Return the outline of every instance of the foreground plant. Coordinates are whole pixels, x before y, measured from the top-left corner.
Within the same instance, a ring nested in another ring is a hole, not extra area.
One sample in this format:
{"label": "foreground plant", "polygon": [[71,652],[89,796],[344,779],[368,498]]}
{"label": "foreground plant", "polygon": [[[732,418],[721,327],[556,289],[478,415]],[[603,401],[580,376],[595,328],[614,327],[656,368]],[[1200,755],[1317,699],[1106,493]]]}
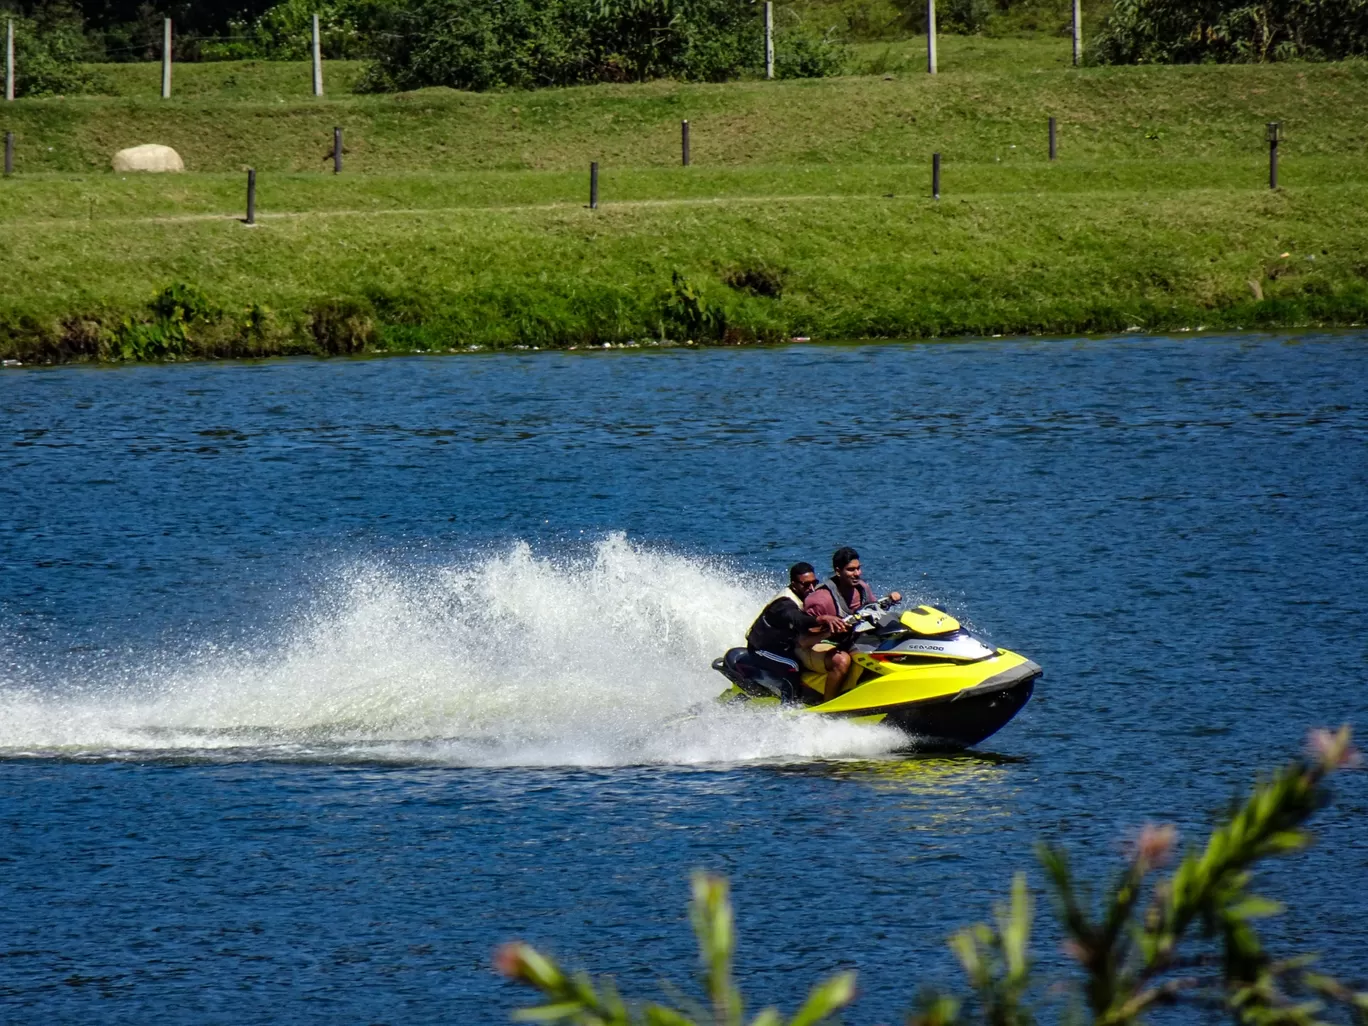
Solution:
{"label": "foreground plant", "polygon": [[[1095,916],[1087,907],[1063,850],[1042,844],[1038,850],[1067,939],[1065,948],[1082,969],[1083,981],[1066,983],[1096,1026],[1131,1026],[1156,1005],[1196,1000],[1223,1008],[1242,1026],[1319,1026],[1332,1011],[1360,1026],[1368,1026],[1368,995],[1312,970],[1313,956],[1276,960],[1263,949],[1254,924],[1283,910],[1279,904],[1250,891],[1253,867],[1261,860],[1302,850],[1310,842],[1304,823],[1328,802],[1327,776],[1360,761],[1348,728],[1312,731],[1305,754],[1255,786],[1250,798],[1212,832],[1203,848],[1187,852],[1172,875],[1149,884],[1151,874],[1172,857],[1178,838],[1174,826],[1149,824],[1142,829]],[[743,1002],[731,976],[735,937],[726,881],[696,872],[690,913],[699,944],[708,1005],[689,1003],[685,1011],[651,1003],[637,1007],[624,1002],[611,981],[595,981],[583,973],[568,975],[552,960],[521,941],[500,947],[494,963],[501,973],[542,993],[543,1003],[514,1013],[515,1020],[595,1026],[740,1026],[744,1020]],[[1033,974],[1029,947],[1034,905],[1023,873],[1016,874],[1009,902],[997,908],[994,924],[977,924],[954,934],[949,943],[969,978],[972,993],[965,998],[938,992],[923,992],[908,1026],[1033,1026],[1040,983]],[[816,1026],[853,1001],[855,973],[841,973],[816,986],[788,1026]],[[751,1026],[783,1026],[785,1020],[771,1007],[751,1019]]]}
{"label": "foreground plant", "polygon": [[[731,974],[736,936],[726,880],[697,871],[692,878],[691,920],[698,941],[707,1006],[685,999],[685,1011],[652,1003],[636,1009],[623,1002],[611,980],[596,982],[584,973],[566,975],[554,961],[523,942],[510,942],[496,951],[495,966],[503,974],[542,992],[544,1004],[514,1013],[514,1020],[553,1023],[571,1023],[577,1026],[631,1026],[640,1022],[652,1026],[742,1026],[745,1006]],[[785,1020],[776,1009],[767,1008],[750,1020],[750,1026],[815,1026],[849,1003],[855,995],[855,972],[839,973],[813,988],[805,1003],[791,1019]]]}
{"label": "foreground plant", "polygon": [[[1152,1006],[1190,1000],[1224,1007],[1238,1022],[1252,1026],[1314,1026],[1334,1006],[1358,1022],[1368,1024],[1368,996],[1311,970],[1311,955],[1276,961],[1263,948],[1255,928],[1257,920],[1281,913],[1282,906],[1250,891],[1253,866],[1261,860],[1302,850],[1311,840],[1303,825],[1330,798],[1323,782],[1333,771],[1359,763],[1347,726],[1336,732],[1312,731],[1305,755],[1256,785],[1248,800],[1212,832],[1203,848],[1186,853],[1172,875],[1146,887],[1149,874],[1170,859],[1178,840],[1174,826],[1147,824],[1132,844],[1128,861],[1106,893],[1095,916],[1087,907],[1064,850],[1042,844],[1038,850],[1067,937],[1065,948],[1084,972],[1082,984],[1071,985],[1097,1026],[1122,1026],[1137,1022]],[[999,910],[995,927],[980,924],[955,934],[950,943],[971,981],[977,1017],[994,1026],[1027,1026],[1036,1018],[1026,999],[1033,985],[1027,953],[1032,911],[1024,877],[1017,875],[1010,906]],[[946,1026],[967,1021],[956,998],[933,993],[912,1020],[921,1026]]]}

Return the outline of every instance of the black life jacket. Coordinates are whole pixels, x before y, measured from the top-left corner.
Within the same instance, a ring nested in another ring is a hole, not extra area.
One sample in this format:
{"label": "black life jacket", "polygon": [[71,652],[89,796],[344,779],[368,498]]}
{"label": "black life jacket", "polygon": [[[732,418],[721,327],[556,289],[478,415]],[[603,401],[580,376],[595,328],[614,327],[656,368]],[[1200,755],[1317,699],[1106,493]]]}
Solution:
{"label": "black life jacket", "polygon": [[771,599],[747,633],[747,643],[749,648],[756,651],[767,651],[791,658],[796,640],[792,631],[778,624],[771,623],[766,615],[774,603],[783,600],[790,603],[800,611],[804,605],[791,588],[786,588]]}

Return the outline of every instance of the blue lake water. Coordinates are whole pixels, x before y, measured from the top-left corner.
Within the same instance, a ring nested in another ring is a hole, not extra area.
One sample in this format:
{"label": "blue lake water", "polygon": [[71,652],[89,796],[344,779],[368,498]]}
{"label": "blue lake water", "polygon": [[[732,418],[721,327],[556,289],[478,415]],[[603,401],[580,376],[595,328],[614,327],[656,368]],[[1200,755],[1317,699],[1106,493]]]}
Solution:
{"label": "blue lake water", "polygon": [[[1100,877],[1145,820],[1176,820],[1190,841],[1256,773],[1298,750],[1309,726],[1368,721],[1368,336],[1025,341],[698,351],[611,352],[2,371],[0,387],[0,1021],[107,1024],[499,1023],[525,996],[489,970],[494,945],[523,937],[646,998],[695,968],[685,909],[690,869],[728,873],[739,911],[741,983],[752,999],[794,1006],[814,978],[850,966],[862,976],[849,1024],[899,1021],[921,982],[959,982],[943,939],[1000,900],[1038,837],[1067,843],[1085,872]],[[920,758],[877,729],[688,710],[723,689],[708,662],[740,636],[792,560],[825,561],[840,544],[856,545],[874,585],[941,603],[978,631],[1045,666],[1035,699],[976,756]],[[1285,950],[1322,949],[1329,969],[1361,975],[1368,962],[1368,774],[1345,774],[1317,825],[1319,843],[1265,883],[1305,914],[1268,928]],[[1047,970],[1060,967],[1056,932],[1044,920],[1035,947]]]}

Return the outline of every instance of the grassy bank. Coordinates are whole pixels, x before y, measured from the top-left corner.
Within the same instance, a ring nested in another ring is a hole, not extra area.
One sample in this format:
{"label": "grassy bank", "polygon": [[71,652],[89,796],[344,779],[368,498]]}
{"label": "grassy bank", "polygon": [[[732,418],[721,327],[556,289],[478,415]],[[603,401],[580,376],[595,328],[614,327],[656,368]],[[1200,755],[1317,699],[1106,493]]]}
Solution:
{"label": "grassy bank", "polygon": [[[164,102],[131,97],[19,101],[3,113],[20,138],[19,175],[0,184],[0,354],[22,361],[621,342],[929,335],[1357,323],[1368,319],[1367,128],[1356,115],[1368,98],[1368,66],[1350,65],[1079,69],[1043,65],[1037,41],[962,40],[979,64],[936,76],[897,74],[808,82],[619,86],[478,96],[441,90],[394,97],[270,97],[296,66],[200,65],[202,95]],[[102,170],[114,148],[151,140],[177,146],[192,172],[183,176],[121,176]],[[1268,191],[1263,121],[1285,122],[1281,191]],[[244,164],[259,168],[258,226],[241,225]],[[334,123],[347,130],[346,173],[322,174]],[[588,160],[602,162],[602,208],[586,210]],[[678,120],[692,120],[694,167],[678,168]],[[944,153],[943,200],[928,198],[930,151]],[[1061,160],[1046,160],[1044,119],[1060,120]]]}

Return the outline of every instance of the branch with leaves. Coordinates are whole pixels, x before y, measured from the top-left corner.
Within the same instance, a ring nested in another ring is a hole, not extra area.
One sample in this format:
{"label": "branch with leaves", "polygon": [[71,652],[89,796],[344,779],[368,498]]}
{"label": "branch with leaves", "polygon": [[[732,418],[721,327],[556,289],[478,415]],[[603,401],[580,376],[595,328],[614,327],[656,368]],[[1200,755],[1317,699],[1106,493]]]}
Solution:
{"label": "branch with leaves", "polygon": [[[697,871],[693,876],[690,913],[702,965],[702,984],[707,1004],[685,1000],[684,1010],[651,1003],[636,1008],[623,1001],[611,980],[595,981],[583,973],[567,975],[554,961],[523,942],[512,942],[497,949],[494,967],[508,977],[540,991],[544,1003],[514,1012],[514,1021],[595,1026],[743,1026],[745,1005],[731,974],[735,948],[735,928],[726,880]],[[750,1020],[750,1026],[817,1026],[852,1001],[855,995],[855,972],[840,973],[815,986],[800,1009],[787,1021],[775,1008],[766,1008]]]}
{"label": "branch with leaves", "polygon": [[[1186,853],[1170,876],[1151,882],[1152,873],[1172,858],[1179,837],[1173,825],[1146,824],[1130,846],[1128,857],[1096,911],[1089,909],[1063,849],[1042,844],[1038,850],[1067,939],[1064,947],[1083,971],[1081,982],[1067,984],[1090,1014],[1092,1026],[1136,1026],[1151,1008],[1195,998],[1219,1002],[1240,1026],[1312,1026],[1345,1021],[1368,1026],[1368,994],[1312,970],[1313,956],[1274,959],[1265,951],[1254,924],[1284,911],[1281,905],[1250,891],[1253,867],[1264,860],[1300,851],[1311,842],[1305,823],[1330,800],[1325,781],[1334,772],[1360,763],[1348,729],[1311,731],[1305,754],[1256,784],[1250,797],[1210,834],[1204,846]],[[744,1006],[731,974],[735,935],[726,881],[697,872],[693,879],[692,923],[698,939],[706,1004],[687,1002],[685,1011],[660,1005],[628,1006],[610,982],[564,973],[555,962],[523,943],[506,944],[496,955],[496,967],[507,976],[540,991],[544,1003],[515,1013],[515,1020],[591,1026],[743,1026]],[[1034,904],[1024,874],[1017,873],[1008,902],[996,908],[993,924],[979,923],[953,934],[948,943],[966,972],[972,993],[964,998],[932,991],[921,994],[907,1026],[1035,1026],[1037,985],[1029,948]],[[841,1010],[855,998],[854,973],[842,973],[816,986],[788,1026],[815,1026]],[[750,1026],[784,1026],[778,1010],[767,1008],[750,1021]]]}

